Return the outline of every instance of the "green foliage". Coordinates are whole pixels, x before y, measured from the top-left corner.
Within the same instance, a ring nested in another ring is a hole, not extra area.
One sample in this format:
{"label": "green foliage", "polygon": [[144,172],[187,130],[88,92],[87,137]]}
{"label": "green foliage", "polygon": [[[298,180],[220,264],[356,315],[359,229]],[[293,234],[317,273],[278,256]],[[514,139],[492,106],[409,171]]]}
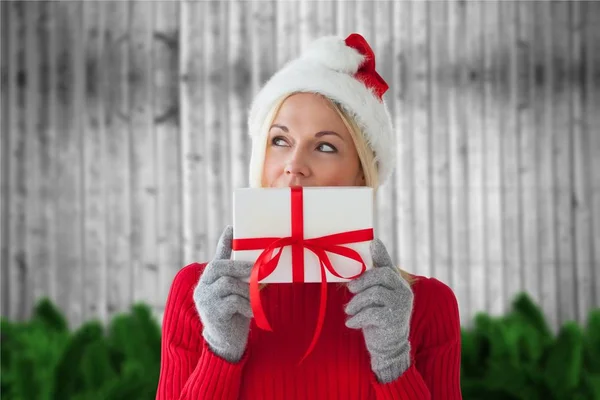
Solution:
{"label": "green foliage", "polygon": [[[108,326],[104,328],[98,321],[89,321],[74,332],[70,332],[65,318],[48,300],[37,303],[30,321],[16,322],[1,319],[1,351],[0,398],[8,400],[105,400],[154,399],[160,367],[160,328],[146,305],[134,305],[128,313],[115,316]],[[482,313],[476,316],[473,327],[462,331],[462,361],[461,382],[464,399],[507,400],[563,400],[600,399],[600,309],[592,310],[584,327],[572,322],[565,323],[555,336],[549,328],[542,312],[527,295],[523,294],[515,299],[511,312],[501,317],[491,317]]]}
{"label": "green foliage", "polygon": [[521,294],[515,299],[511,312],[504,316],[495,318],[482,314],[476,315],[473,327],[462,331],[462,358],[461,383],[464,399],[492,399],[521,400],[548,399],[550,400],[600,399],[600,309],[591,310],[585,329],[573,322],[568,322],[563,325],[556,336],[552,334],[541,311],[526,294]]}
{"label": "green foliage", "polygon": [[69,331],[65,319],[49,301],[43,299],[37,306],[31,319],[25,322],[13,322],[1,319],[1,398],[9,400],[62,399],[86,400],[127,399],[155,399],[160,363],[160,327],[152,317],[150,309],[144,305],[134,305],[130,313],[116,316],[106,330],[99,321],[89,321],[74,332]]}

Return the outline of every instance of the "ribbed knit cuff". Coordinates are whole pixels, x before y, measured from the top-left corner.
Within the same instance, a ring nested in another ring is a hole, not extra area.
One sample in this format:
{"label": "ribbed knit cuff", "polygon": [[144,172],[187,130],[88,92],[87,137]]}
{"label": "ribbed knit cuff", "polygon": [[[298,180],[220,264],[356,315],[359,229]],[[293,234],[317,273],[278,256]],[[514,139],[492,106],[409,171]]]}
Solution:
{"label": "ribbed knit cuff", "polygon": [[214,353],[205,342],[204,349],[193,374],[195,378],[189,390],[188,394],[199,398],[230,399],[238,399],[239,391],[243,369],[249,357],[247,351],[238,363],[231,363],[220,357]]}
{"label": "ribbed knit cuff", "polygon": [[395,399],[416,400],[431,400],[431,395],[423,379],[413,364],[399,377],[399,378],[389,383],[381,383],[377,381],[375,375],[372,384],[377,400],[391,400]]}
{"label": "ribbed knit cuff", "polygon": [[387,365],[383,366],[379,368],[373,368],[373,370],[378,379],[379,383],[388,383],[394,381],[404,373],[410,366],[410,352],[405,352],[392,362]]}
{"label": "ribbed knit cuff", "polygon": [[235,364],[239,363],[246,353],[246,352],[241,354],[237,351],[226,351],[231,349],[226,346],[224,346],[223,350],[218,349],[212,346],[209,342],[209,338],[205,337],[205,341],[209,350],[216,355],[222,358],[226,361],[230,363]]}

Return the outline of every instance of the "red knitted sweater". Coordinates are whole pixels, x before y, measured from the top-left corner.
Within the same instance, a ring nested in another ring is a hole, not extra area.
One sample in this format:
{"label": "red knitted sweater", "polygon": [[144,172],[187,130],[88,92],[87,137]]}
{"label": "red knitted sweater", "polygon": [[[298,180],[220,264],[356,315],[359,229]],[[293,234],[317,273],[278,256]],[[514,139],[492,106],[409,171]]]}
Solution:
{"label": "red knitted sweater", "polygon": [[380,384],[371,370],[369,357],[361,330],[346,329],[343,306],[348,303],[352,295],[343,284],[335,283],[329,284],[326,320],[319,340],[313,351],[301,365],[297,364],[311,341],[317,317],[319,298],[319,284],[270,284],[261,290],[261,299],[273,332],[264,331],[251,324],[248,349],[240,362],[232,364],[211,353],[202,336],[202,326],[193,301],[193,291],[206,264],[191,264],[179,271],[172,284],[164,312],[160,377],[156,400],[177,399],[438,399],[450,400],[461,399],[460,384],[460,326],[457,300],[449,287],[436,279],[421,277],[413,284],[414,302],[410,333],[412,366],[395,381],[387,384]]}

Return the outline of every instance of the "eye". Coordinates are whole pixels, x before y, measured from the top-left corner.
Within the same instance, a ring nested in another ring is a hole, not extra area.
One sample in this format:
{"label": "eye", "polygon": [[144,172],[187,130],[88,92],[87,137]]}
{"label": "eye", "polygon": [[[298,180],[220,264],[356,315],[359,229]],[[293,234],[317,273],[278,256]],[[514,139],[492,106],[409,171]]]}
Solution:
{"label": "eye", "polygon": [[325,143],[321,143],[317,148],[321,151],[327,153],[336,153],[337,151],[337,149],[333,146],[331,144]]}
{"label": "eye", "polygon": [[285,147],[289,146],[287,142],[283,137],[279,136],[272,138],[271,144],[275,146],[281,147]]}

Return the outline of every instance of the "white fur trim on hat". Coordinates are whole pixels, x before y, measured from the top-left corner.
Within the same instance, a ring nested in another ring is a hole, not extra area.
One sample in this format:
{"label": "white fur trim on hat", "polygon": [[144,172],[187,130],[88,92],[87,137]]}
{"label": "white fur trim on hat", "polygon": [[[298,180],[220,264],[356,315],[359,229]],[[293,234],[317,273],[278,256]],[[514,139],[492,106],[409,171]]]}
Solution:
{"label": "white fur trim on hat", "polygon": [[296,92],[306,92],[320,94],[340,104],[344,109],[356,122],[365,136],[366,141],[374,152],[378,165],[379,184],[384,184],[391,174],[395,164],[395,136],[390,116],[386,106],[367,86],[353,76],[361,65],[364,57],[354,48],[347,46],[343,38],[331,36],[327,36],[314,41],[300,57],[290,62],[275,74],[264,86],[254,99],[249,114],[248,123],[249,133],[252,138],[252,151],[250,167],[250,184],[254,187],[259,187],[263,169],[268,127],[263,126],[274,106],[281,98]]}

